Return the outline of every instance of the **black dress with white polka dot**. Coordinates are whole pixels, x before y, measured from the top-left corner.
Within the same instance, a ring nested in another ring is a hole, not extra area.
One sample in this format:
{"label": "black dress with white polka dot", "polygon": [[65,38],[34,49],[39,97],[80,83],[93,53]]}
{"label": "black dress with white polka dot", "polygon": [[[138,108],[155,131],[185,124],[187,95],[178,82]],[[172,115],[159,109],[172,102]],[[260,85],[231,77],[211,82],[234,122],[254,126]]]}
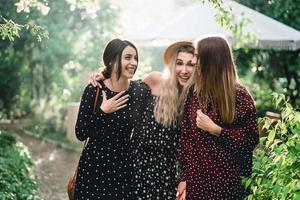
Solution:
{"label": "black dress with white polka dot", "polygon": [[127,106],[113,113],[104,113],[100,108],[102,100],[101,90],[105,91],[108,98],[114,97],[117,93],[107,88],[103,82],[100,83],[102,86],[99,93],[99,97],[97,103],[96,111],[93,112],[94,99],[96,95],[96,88],[91,85],[87,86],[83,94],[79,110],[76,126],[76,135],[78,139],[82,141],[89,138],[88,144],[83,151],[79,162],[75,192],[75,199],[80,200],[94,200],[98,199],[105,200],[113,200],[132,199],[133,191],[132,183],[133,179],[132,166],[132,161],[130,151],[130,138],[132,131],[134,125],[140,117],[141,111],[145,97],[146,90],[143,89],[138,81],[131,81],[129,88],[125,93],[130,95]]}
{"label": "black dress with white polka dot", "polygon": [[137,199],[141,200],[153,200],[160,199],[162,200],[175,199],[177,182],[176,171],[177,149],[179,137],[179,131],[177,127],[166,128],[161,124],[156,122],[154,116],[154,110],[155,102],[158,97],[152,95],[149,87],[145,84],[149,91],[148,94],[149,94],[145,100],[145,109],[138,123],[134,128],[132,137],[133,151],[132,157],[134,165],[134,173],[135,177],[134,182]]}

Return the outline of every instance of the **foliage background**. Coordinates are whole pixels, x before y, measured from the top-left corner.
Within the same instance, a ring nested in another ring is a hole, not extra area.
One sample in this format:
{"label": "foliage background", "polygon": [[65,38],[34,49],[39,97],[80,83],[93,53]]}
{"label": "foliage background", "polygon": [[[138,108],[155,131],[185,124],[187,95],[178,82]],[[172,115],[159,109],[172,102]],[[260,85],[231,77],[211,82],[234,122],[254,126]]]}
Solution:
{"label": "foliage background", "polygon": [[[122,14],[125,9],[129,7],[136,9],[135,4],[140,5],[135,1],[126,0],[124,4],[119,4],[117,0],[112,1],[104,0],[91,1],[63,0],[43,1],[45,7],[49,7],[46,16],[36,4],[32,4],[29,12],[17,12],[16,3],[25,2],[39,2],[28,0],[13,0],[8,2],[0,0],[0,24],[5,24],[5,19],[10,19],[21,26],[13,40],[2,35],[0,42],[0,87],[1,91],[0,104],[0,119],[6,119],[29,118],[33,120],[27,127],[38,133],[54,133],[65,134],[65,125],[66,107],[69,102],[78,102],[89,71],[97,71],[101,61],[100,57],[106,42],[112,38],[122,35],[127,31],[133,31],[138,28],[133,25],[133,18],[137,18],[135,14],[141,14],[140,9],[135,13],[131,13],[130,17],[126,19]],[[243,49],[235,49],[235,55],[241,80],[250,90],[256,102],[259,116],[263,116],[266,111],[272,111],[279,112],[272,103],[272,92],[280,92],[285,94],[290,100],[296,110],[300,102],[299,98],[300,90],[299,70],[300,60],[299,51],[284,51]],[[237,1],[263,13],[296,29],[300,30],[300,4],[295,0],[278,0],[274,1],[256,0],[239,0]],[[141,60],[136,78],[140,78],[152,70],[163,70],[162,56],[164,49],[153,48],[149,49],[140,48],[140,56]],[[169,0],[161,5],[167,8],[166,13],[192,3],[200,2],[203,0],[181,0],[173,4]],[[150,8],[149,13],[154,11],[150,9],[158,9],[146,0],[144,4]],[[161,14],[150,20],[145,18],[145,22],[152,21],[163,15]],[[220,0],[209,0],[217,5]],[[138,23],[143,25],[142,18]]]}
{"label": "foliage background", "polygon": [[80,5],[74,5],[65,1],[58,0],[48,1],[48,5],[51,9],[46,17],[36,10],[32,10],[28,13],[22,12],[17,14],[15,4],[19,1],[8,1],[0,0],[0,15],[7,19],[12,19],[17,23],[21,24],[30,23],[37,24],[47,30],[49,38],[39,43],[34,36],[31,29],[22,29],[19,38],[15,38],[13,42],[6,38],[0,42],[0,86],[2,95],[0,101],[0,118],[19,118],[28,117],[38,120],[32,123],[38,124],[40,131],[59,132],[64,131],[64,119],[66,112],[66,103],[79,100],[83,83],[84,76],[89,72],[98,68],[102,49],[107,41],[120,31],[116,19],[118,17],[119,7],[112,4],[108,0],[95,1],[99,4],[91,6],[99,7],[92,16],[87,15],[86,10],[82,10]]}
{"label": "foliage background", "polygon": [[247,199],[250,200],[269,200],[278,199],[283,200],[287,199],[296,200],[300,199],[300,122],[300,112],[295,110],[293,107],[283,94],[278,94],[276,93],[272,95],[274,98],[274,104],[280,109],[281,119],[276,120],[267,118],[261,119],[261,124],[264,124],[263,127],[267,132],[267,136],[261,138],[259,147],[255,151],[252,177],[244,180],[245,186],[250,187],[253,192]]}
{"label": "foliage background", "polygon": [[[289,99],[291,103],[296,109],[300,104],[300,50],[294,51],[256,50],[245,50],[241,49],[236,51],[237,63],[240,68],[240,72],[245,78],[247,82],[251,81],[252,83],[249,88],[251,89],[259,109],[260,115],[267,110],[274,110],[279,111],[272,104],[272,92],[277,92],[285,94]],[[273,0],[269,1],[261,0],[237,0],[237,2],[241,3],[266,15],[291,27],[297,30],[300,30],[300,3],[296,0]],[[247,69],[251,69],[251,72],[247,71]]]}

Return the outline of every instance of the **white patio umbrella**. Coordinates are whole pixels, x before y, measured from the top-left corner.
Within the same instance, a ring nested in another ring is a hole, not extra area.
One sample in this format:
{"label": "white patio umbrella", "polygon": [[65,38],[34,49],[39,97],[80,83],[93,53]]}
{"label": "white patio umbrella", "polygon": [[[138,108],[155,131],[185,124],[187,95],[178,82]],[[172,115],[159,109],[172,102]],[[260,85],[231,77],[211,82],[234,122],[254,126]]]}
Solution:
{"label": "white patio umbrella", "polygon": [[[141,44],[147,46],[149,45],[154,46],[158,45],[163,46],[167,45],[170,41],[179,40],[193,40],[200,36],[207,34],[221,34],[227,37],[229,41],[234,42],[234,39],[231,33],[221,26],[215,21],[215,15],[217,14],[217,10],[209,3],[200,3],[182,9],[170,16],[162,19],[147,27],[128,36],[128,38]],[[252,21],[244,28],[244,31],[249,32],[255,35],[259,43],[253,48],[259,48],[270,49],[270,48],[282,50],[295,50],[300,49],[300,31],[299,31],[245,6],[233,1],[226,1],[232,8],[233,14],[237,17],[243,14]]]}

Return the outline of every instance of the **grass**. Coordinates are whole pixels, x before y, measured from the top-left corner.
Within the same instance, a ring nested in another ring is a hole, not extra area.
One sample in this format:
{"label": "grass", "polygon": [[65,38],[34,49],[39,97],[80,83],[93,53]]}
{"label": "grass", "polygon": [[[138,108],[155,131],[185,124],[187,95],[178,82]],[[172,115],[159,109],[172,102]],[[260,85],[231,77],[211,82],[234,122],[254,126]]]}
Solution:
{"label": "grass", "polygon": [[48,131],[45,129],[43,129],[32,122],[29,122],[21,126],[17,125],[18,126],[12,125],[6,125],[4,128],[2,127],[3,130],[8,130],[11,132],[13,132],[21,134],[26,134],[45,141],[52,144],[57,146],[63,148],[75,151],[80,151],[82,150],[83,142],[77,141],[79,142],[75,142],[68,140],[63,132],[52,132]]}

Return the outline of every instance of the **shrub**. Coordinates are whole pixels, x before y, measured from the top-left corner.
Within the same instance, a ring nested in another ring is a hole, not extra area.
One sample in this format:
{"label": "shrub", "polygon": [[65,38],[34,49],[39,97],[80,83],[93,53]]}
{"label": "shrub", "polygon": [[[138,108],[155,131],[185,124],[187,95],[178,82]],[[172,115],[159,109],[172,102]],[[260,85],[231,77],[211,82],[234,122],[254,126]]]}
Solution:
{"label": "shrub", "polygon": [[30,170],[30,166],[32,166],[32,163],[26,147],[21,143],[16,141],[15,137],[8,133],[0,130],[0,178],[0,199],[7,200],[41,200],[36,194],[37,189],[37,185],[32,174]]}
{"label": "shrub", "polygon": [[300,112],[293,108],[283,94],[273,94],[276,107],[278,107],[281,112],[281,118],[275,125],[272,120],[266,118],[260,119],[264,124],[263,128],[267,129],[268,137],[261,137],[260,146],[256,150],[254,156],[253,172],[252,177],[244,180],[245,187],[251,187],[253,193],[246,199],[251,200],[253,199],[258,200],[272,200],[276,199],[283,200],[287,199],[296,200],[300,200]]}

